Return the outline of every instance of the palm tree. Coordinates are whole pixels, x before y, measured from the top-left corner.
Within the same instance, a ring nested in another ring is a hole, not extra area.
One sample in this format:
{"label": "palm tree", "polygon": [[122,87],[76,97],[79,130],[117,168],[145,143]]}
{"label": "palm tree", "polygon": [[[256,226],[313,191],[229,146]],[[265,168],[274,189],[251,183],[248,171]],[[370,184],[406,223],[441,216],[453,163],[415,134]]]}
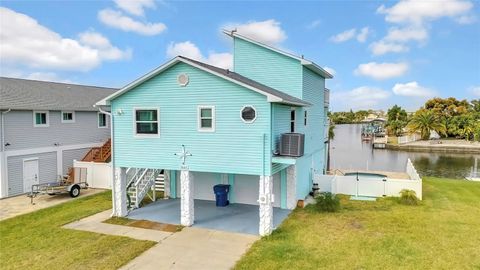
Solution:
{"label": "palm tree", "polygon": [[433,111],[424,109],[419,109],[414,115],[408,125],[409,130],[412,132],[420,132],[422,140],[428,140],[430,136],[431,131],[435,131],[441,134],[446,132],[446,127],[436,115]]}

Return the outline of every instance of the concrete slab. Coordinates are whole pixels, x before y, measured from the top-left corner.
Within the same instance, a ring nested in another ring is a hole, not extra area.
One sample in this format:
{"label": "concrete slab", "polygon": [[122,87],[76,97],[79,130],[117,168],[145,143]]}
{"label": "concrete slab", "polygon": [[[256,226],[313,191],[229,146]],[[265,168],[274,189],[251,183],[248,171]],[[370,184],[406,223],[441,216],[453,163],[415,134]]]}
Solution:
{"label": "concrete slab", "polygon": [[[259,217],[259,210],[257,205],[237,204],[232,204],[226,207],[216,207],[214,201],[200,200],[195,200],[194,206],[195,218],[193,227],[238,233],[242,233],[258,235]],[[176,224],[180,224],[180,199],[171,199],[169,200],[160,200],[138,209],[132,211],[127,217],[131,219],[148,220],[163,223]],[[284,219],[290,214],[290,210],[278,208],[274,208],[274,212],[273,216],[274,222],[274,227],[279,226]]]}
{"label": "concrete slab", "polygon": [[220,231],[192,227],[188,227],[179,232],[174,234],[153,247],[142,254],[120,269],[126,270],[129,269],[207,269],[211,270],[220,269],[231,269],[235,264],[254,242],[260,238],[258,236]]}
{"label": "concrete slab", "polygon": [[79,230],[92,232],[111,235],[124,236],[136,239],[143,240],[147,240],[152,241],[159,242],[165,239],[174,233],[147,229],[118,225],[103,223],[103,221],[107,220],[112,212],[112,210],[107,210],[91,216],[69,224],[63,226],[63,228]]}
{"label": "concrete slab", "polygon": [[71,198],[68,194],[56,195],[57,196],[41,195],[34,199],[34,206],[30,202],[30,198],[25,195],[21,195],[0,200],[0,220],[2,220],[23,214],[29,213],[41,209],[49,207],[72,200],[83,197],[106,191],[102,189],[82,189],[79,197],[75,198]]}

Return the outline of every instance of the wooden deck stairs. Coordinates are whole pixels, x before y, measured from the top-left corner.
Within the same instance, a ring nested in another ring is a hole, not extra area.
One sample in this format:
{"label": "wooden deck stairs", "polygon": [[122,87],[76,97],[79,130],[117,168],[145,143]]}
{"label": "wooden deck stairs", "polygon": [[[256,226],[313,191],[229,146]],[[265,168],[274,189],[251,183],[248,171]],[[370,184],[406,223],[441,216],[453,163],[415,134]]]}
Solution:
{"label": "wooden deck stairs", "polygon": [[109,161],[111,157],[111,140],[110,138],[100,147],[95,147],[91,148],[83,158],[82,161],[91,162],[100,162],[104,163]]}
{"label": "wooden deck stairs", "polygon": [[[111,138],[109,138],[102,146],[98,147],[94,147],[89,150],[82,159],[81,161],[92,162],[98,162],[102,163],[109,162],[111,158]],[[70,181],[75,178],[74,177],[74,169],[75,168],[72,167],[68,168],[68,170],[67,175],[63,177],[68,181]]]}

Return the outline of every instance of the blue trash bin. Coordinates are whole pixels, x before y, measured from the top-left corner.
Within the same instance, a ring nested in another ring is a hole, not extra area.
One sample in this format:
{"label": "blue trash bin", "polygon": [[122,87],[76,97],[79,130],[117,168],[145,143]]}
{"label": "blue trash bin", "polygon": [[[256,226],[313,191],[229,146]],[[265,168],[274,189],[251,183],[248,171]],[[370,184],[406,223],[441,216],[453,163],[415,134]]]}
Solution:
{"label": "blue trash bin", "polygon": [[228,195],[230,185],[222,184],[218,184],[213,187],[214,192],[216,199],[216,206],[219,207],[224,207],[228,205],[229,204]]}

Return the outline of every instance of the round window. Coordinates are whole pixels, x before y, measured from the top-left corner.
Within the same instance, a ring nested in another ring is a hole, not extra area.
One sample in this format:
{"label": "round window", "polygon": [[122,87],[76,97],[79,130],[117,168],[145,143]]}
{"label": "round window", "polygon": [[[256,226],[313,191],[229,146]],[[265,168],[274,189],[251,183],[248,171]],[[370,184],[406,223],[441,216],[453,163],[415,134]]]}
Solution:
{"label": "round window", "polygon": [[182,73],[177,76],[177,81],[180,86],[186,86],[188,84],[189,80],[189,78],[187,74],[183,73]]}
{"label": "round window", "polygon": [[242,108],[241,113],[241,119],[246,123],[251,123],[255,121],[257,114],[256,116],[256,111],[254,107],[250,106],[246,106]]}

